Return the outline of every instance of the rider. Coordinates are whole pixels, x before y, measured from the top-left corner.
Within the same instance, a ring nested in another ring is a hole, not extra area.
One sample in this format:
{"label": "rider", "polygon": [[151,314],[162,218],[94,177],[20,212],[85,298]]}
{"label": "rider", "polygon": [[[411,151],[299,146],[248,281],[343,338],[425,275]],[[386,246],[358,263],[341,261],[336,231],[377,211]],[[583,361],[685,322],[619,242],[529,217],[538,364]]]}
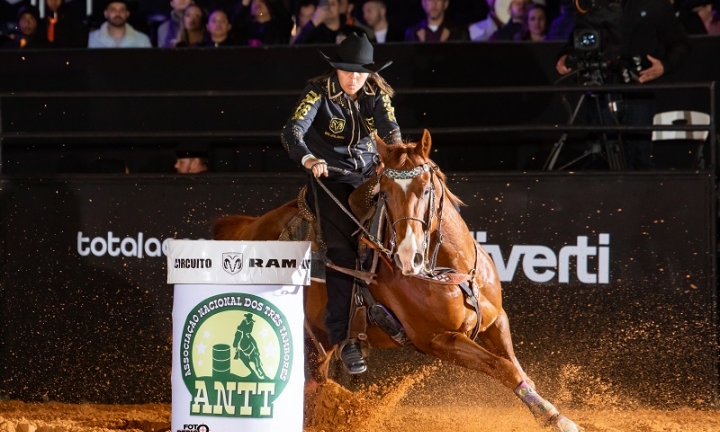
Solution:
{"label": "rider", "polygon": [[[336,57],[325,57],[331,67],[327,72],[308,81],[302,96],[282,131],[281,139],[291,158],[303,166],[311,175],[308,182],[321,181],[345,208],[349,208],[348,198],[353,190],[376,173],[378,169],[377,149],[374,137],[376,133],[388,144],[401,143],[401,135],[390,99],[394,93],[391,86],[377,73],[392,63],[376,64],[373,59],[373,47],[365,35],[351,34],[339,44]],[[358,374],[366,371],[367,367],[358,340],[347,340],[351,299],[354,282],[353,277],[328,267],[326,273],[327,303],[324,320],[330,344],[339,348],[340,358],[350,374]],[[318,206],[321,210],[320,225],[327,248],[327,258],[336,266],[355,270],[357,255],[357,242],[352,233],[359,229],[352,220],[321,187],[316,187]],[[312,192],[307,194],[310,209],[316,209]],[[331,168],[339,168],[346,171],[340,173]]]}

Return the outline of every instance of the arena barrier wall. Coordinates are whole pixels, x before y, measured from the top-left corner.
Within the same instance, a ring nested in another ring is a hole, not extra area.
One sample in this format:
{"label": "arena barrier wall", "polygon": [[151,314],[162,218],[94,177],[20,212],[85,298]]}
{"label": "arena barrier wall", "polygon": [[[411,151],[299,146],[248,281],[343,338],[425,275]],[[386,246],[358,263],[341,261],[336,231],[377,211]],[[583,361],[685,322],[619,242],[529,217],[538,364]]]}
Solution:
{"label": "arena barrier wall", "polygon": [[[713,180],[709,173],[678,173],[495,175],[450,173],[449,187],[468,204],[461,211],[470,228],[496,261],[504,287],[504,304],[511,321],[516,352],[528,372],[554,377],[578,367],[596,379],[583,386],[605,385],[616,394],[630,394],[638,401],[655,405],[691,404],[705,406],[717,399],[718,375]],[[0,396],[35,401],[125,403],[170,402],[172,294],[165,283],[166,270],[163,249],[167,239],[209,239],[214,219],[228,213],[260,214],[294,198],[305,179],[300,175],[214,176],[62,176],[47,178],[6,177],[0,180],[0,210],[3,222],[0,298]],[[544,388],[553,387],[546,378]]]}
{"label": "arena barrier wall", "polygon": [[[287,46],[266,48],[242,47],[219,50],[85,50],[58,50],[27,52],[0,51],[0,131],[4,137],[2,174],[110,172],[113,161],[135,173],[172,172],[172,150],[179,140],[189,137],[211,141],[214,172],[294,171],[279,143],[279,133],[308,79],[323,72],[327,66],[318,51],[331,54],[335,46]],[[447,171],[541,169],[551,145],[561,137],[558,130],[487,133],[471,132],[479,127],[516,125],[565,124],[570,116],[558,93],[523,92],[522,87],[553,86],[560,78],[554,68],[562,43],[481,43],[459,42],[453,43],[384,44],[377,47],[376,59],[394,61],[382,74],[398,93],[393,100],[396,115],[405,135],[416,140],[424,127],[445,144],[439,151]],[[720,78],[720,37],[692,37],[692,51],[680,70],[653,83],[668,84],[710,82]],[[710,102],[707,90],[682,88],[657,90],[657,112],[690,109],[710,113]],[[655,146],[656,166],[687,169],[693,160],[684,158],[686,152],[667,143]],[[569,161],[585,150],[586,134],[572,134],[565,155]],[[125,92],[176,92],[172,95],[116,97]],[[516,88],[514,92],[467,92],[468,88],[496,89],[500,87]],[[578,123],[586,122],[585,107],[581,107]],[[571,79],[559,82],[557,86],[575,85]],[[571,94],[568,98],[573,106],[579,94]],[[211,96],[186,93],[213,91]]]}

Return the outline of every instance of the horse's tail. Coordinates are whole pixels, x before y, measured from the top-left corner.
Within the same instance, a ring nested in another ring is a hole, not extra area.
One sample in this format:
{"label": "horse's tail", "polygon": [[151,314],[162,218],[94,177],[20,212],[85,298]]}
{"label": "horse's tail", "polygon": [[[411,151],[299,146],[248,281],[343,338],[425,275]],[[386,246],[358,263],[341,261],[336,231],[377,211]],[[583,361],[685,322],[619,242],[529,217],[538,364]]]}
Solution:
{"label": "horse's tail", "polygon": [[256,217],[241,215],[227,215],[219,218],[215,223],[213,227],[213,239],[218,240],[237,240],[242,238],[242,232],[245,227],[257,219]]}

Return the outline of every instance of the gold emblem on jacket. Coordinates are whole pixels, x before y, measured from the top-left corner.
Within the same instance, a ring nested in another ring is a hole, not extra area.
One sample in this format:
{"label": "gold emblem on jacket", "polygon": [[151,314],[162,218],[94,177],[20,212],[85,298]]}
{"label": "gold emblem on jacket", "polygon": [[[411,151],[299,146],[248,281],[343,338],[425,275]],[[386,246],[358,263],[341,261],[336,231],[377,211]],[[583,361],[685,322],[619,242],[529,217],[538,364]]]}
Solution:
{"label": "gold emblem on jacket", "polygon": [[330,121],[329,125],[329,129],[332,133],[337,134],[341,133],[344,129],[345,125],[345,119],[333,118]]}
{"label": "gold emblem on jacket", "polygon": [[310,111],[315,103],[321,98],[321,95],[311,90],[304,97],[297,107],[295,112],[291,120],[303,120]]}

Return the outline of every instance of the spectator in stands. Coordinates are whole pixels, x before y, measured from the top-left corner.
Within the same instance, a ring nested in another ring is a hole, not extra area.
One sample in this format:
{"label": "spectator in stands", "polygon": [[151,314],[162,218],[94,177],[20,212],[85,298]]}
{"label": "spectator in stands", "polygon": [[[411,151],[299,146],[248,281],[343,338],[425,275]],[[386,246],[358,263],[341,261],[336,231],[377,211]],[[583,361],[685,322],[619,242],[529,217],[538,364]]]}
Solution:
{"label": "spectator in stands", "polygon": [[338,0],[327,0],[326,5],[318,5],[311,20],[303,27],[293,43],[298,44],[307,44],[340,43],[350,34],[365,35],[364,31],[358,27],[347,25],[340,16]]}
{"label": "spectator in stands", "polygon": [[19,9],[18,16],[17,33],[12,34],[8,40],[1,46],[6,49],[37,49],[48,48],[49,45],[43,35],[39,35],[37,29],[40,19],[37,7],[30,5],[25,5]]}
{"label": "spectator in stands", "polygon": [[384,0],[366,0],[363,6],[363,18],[366,23],[372,30],[375,36],[376,43],[395,42],[399,42],[404,40],[404,31],[394,26],[390,26],[387,20],[387,7]]}
{"label": "spectator in stands", "polygon": [[521,31],[524,23],[527,10],[531,3],[530,0],[512,0],[509,7],[510,18],[508,22],[494,33],[489,40],[495,41],[510,40],[514,40],[517,33]]}
{"label": "spectator in stands", "polygon": [[192,0],[171,0],[170,3],[172,9],[170,13],[170,17],[159,26],[157,30],[157,46],[163,48],[171,48],[173,45],[173,40],[175,40],[182,24],[183,15],[185,10],[192,2]]}
{"label": "spectator in stands", "polygon": [[486,19],[470,24],[468,28],[470,40],[478,42],[488,41],[493,34],[501,27],[505,24],[497,15],[495,11],[495,0],[486,0],[489,8],[489,11]]}
{"label": "spectator in stands", "polygon": [[[330,193],[318,187],[317,194],[307,193],[310,209],[321,208],[320,222],[324,239],[327,245],[327,256],[335,266],[327,267],[326,276],[328,300],[324,317],[329,343],[336,346],[345,369],[351,374],[364,373],[367,369],[359,340],[348,338],[349,314],[354,281],[353,277],[337,270],[336,266],[354,269],[357,258],[357,240],[353,233],[357,228],[352,219],[342,211],[335,201],[348,205],[348,196],[361,184],[375,175],[378,165],[375,136],[379,136],[389,144],[401,144],[401,134],[392,104],[393,89],[378,73],[391,63],[374,63],[374,50],[366,35],[350,34],[338,47],[336,57],[326,59],[332,68],[325,73],[308,81],[302,95],[281,133],[281,140],[291,159],[303,167],[310,174],[308,190],[313,190],[314,180],[322,178],[322,183]],[[336,172],[330,168],[343,168],[345,173]]]}
{"label": "spectator in stands", "polygon": [[66,11],[67,8],[63,0],[45,0],[46,8],[46,15],[45,19],[40,21],[38,28],[39,33],[45,35],[49,45],[53,48],[82,48],[88,46],[88,30],[82,22]]}
{"label": "spectator in stands", "polygon": [[208,39],[206,31],[207,20],[207,12],[199,6],[191,3],[184,11],[183,18],[177,38],[174,43],[174,47],[198,47],[203,45],[204,41]]}
{"label": "spectator in stands", "polygon": [[422,6],[426,16],[426,19],[415,25],[407,29],[405,33],[405,41],[416,42],[442,42],[456,40],[469,40],[468,29],[457,26],[447,17],[445,13],[449,5],[449,0],[422,0]]}
{"label": "spectator in stands", "polygon": [[546,36],[546,40],[558,40],[567,41],[569,38],[575,26],[575,15],[576,11],[573,0],[561,0],[560,5],[560,13],[552,21],[550,25]]}
{"label": "spectator in stands", "polygon": [[689,35],[703,35],[720,36],[720,14],[713,11],[713,0],[685,0],[680,9],[679,18],[684,27]]}
{"label": "spectator in stands", "polygon": [[176,147],[175,151],[176,159],[176,163],[174,167],[179,174],[195,174],[204,173],[209,171],[209,153],[207,144],[187,141],[182,143]]}
{"label": "spectator in stands", "polygon": [[216,9],[210,13],[207,25],[207,39],[203,42],[203,46],[214,47],[218,48],[236,45],[234,36],[231,32],[232,26],[226,13],[226,12],[220,9]]}
{"label": "spectator in stands", "polygon": [[88,48],[148,48],[152,47],[149,37],[143,33],[136,30],[127,22],[130,15],[127,4],[127,0],[110,0],[107,5],[104,11],[104,16],[106,20],[98,29],[91,32],[89,36]]}
{"label": "spectator in stands", "polygon": [[4,44],[7,41],[8,37],[16,31],[18,14],[21,8],[26,5],[26,1],[22,0],[0,0],[0,45]]}
{"label": "spectator in stands", "polygon": [[289,12],[285,7],[281,0],[242,0],[238,5],[236,15],[233,21],[239,43],[243,45],[255,46],[268,45],[284,45],[289,43],[292,27],[292,20]]}
{"label": "spectator in stands", "polygon": [[311,19],[317,7],[317,0],[301,0],[297,7],[297,8],[293,17],[294,25],[293,30],[292,28],[290,43],[294,43],[295,40],[300,31]]}
{"label": "spectator in stands", "polygon": [[547,31],[547,20],[546,9],[543,5],[537,4],[531,4],[527,11],[521,31],[515,35],[515,40],[530,41],[541,41],[545,40]]}
{"label": "spectator in stands", "polygon": [[372,29],[368,26],[357,20],[354,15],[356,11],[355,6],[355,0],[338,0],[338,5],[341,18],[345,20],[345,24],[361,28],[366,34],[371,42],[374,41],[374,35]]}

